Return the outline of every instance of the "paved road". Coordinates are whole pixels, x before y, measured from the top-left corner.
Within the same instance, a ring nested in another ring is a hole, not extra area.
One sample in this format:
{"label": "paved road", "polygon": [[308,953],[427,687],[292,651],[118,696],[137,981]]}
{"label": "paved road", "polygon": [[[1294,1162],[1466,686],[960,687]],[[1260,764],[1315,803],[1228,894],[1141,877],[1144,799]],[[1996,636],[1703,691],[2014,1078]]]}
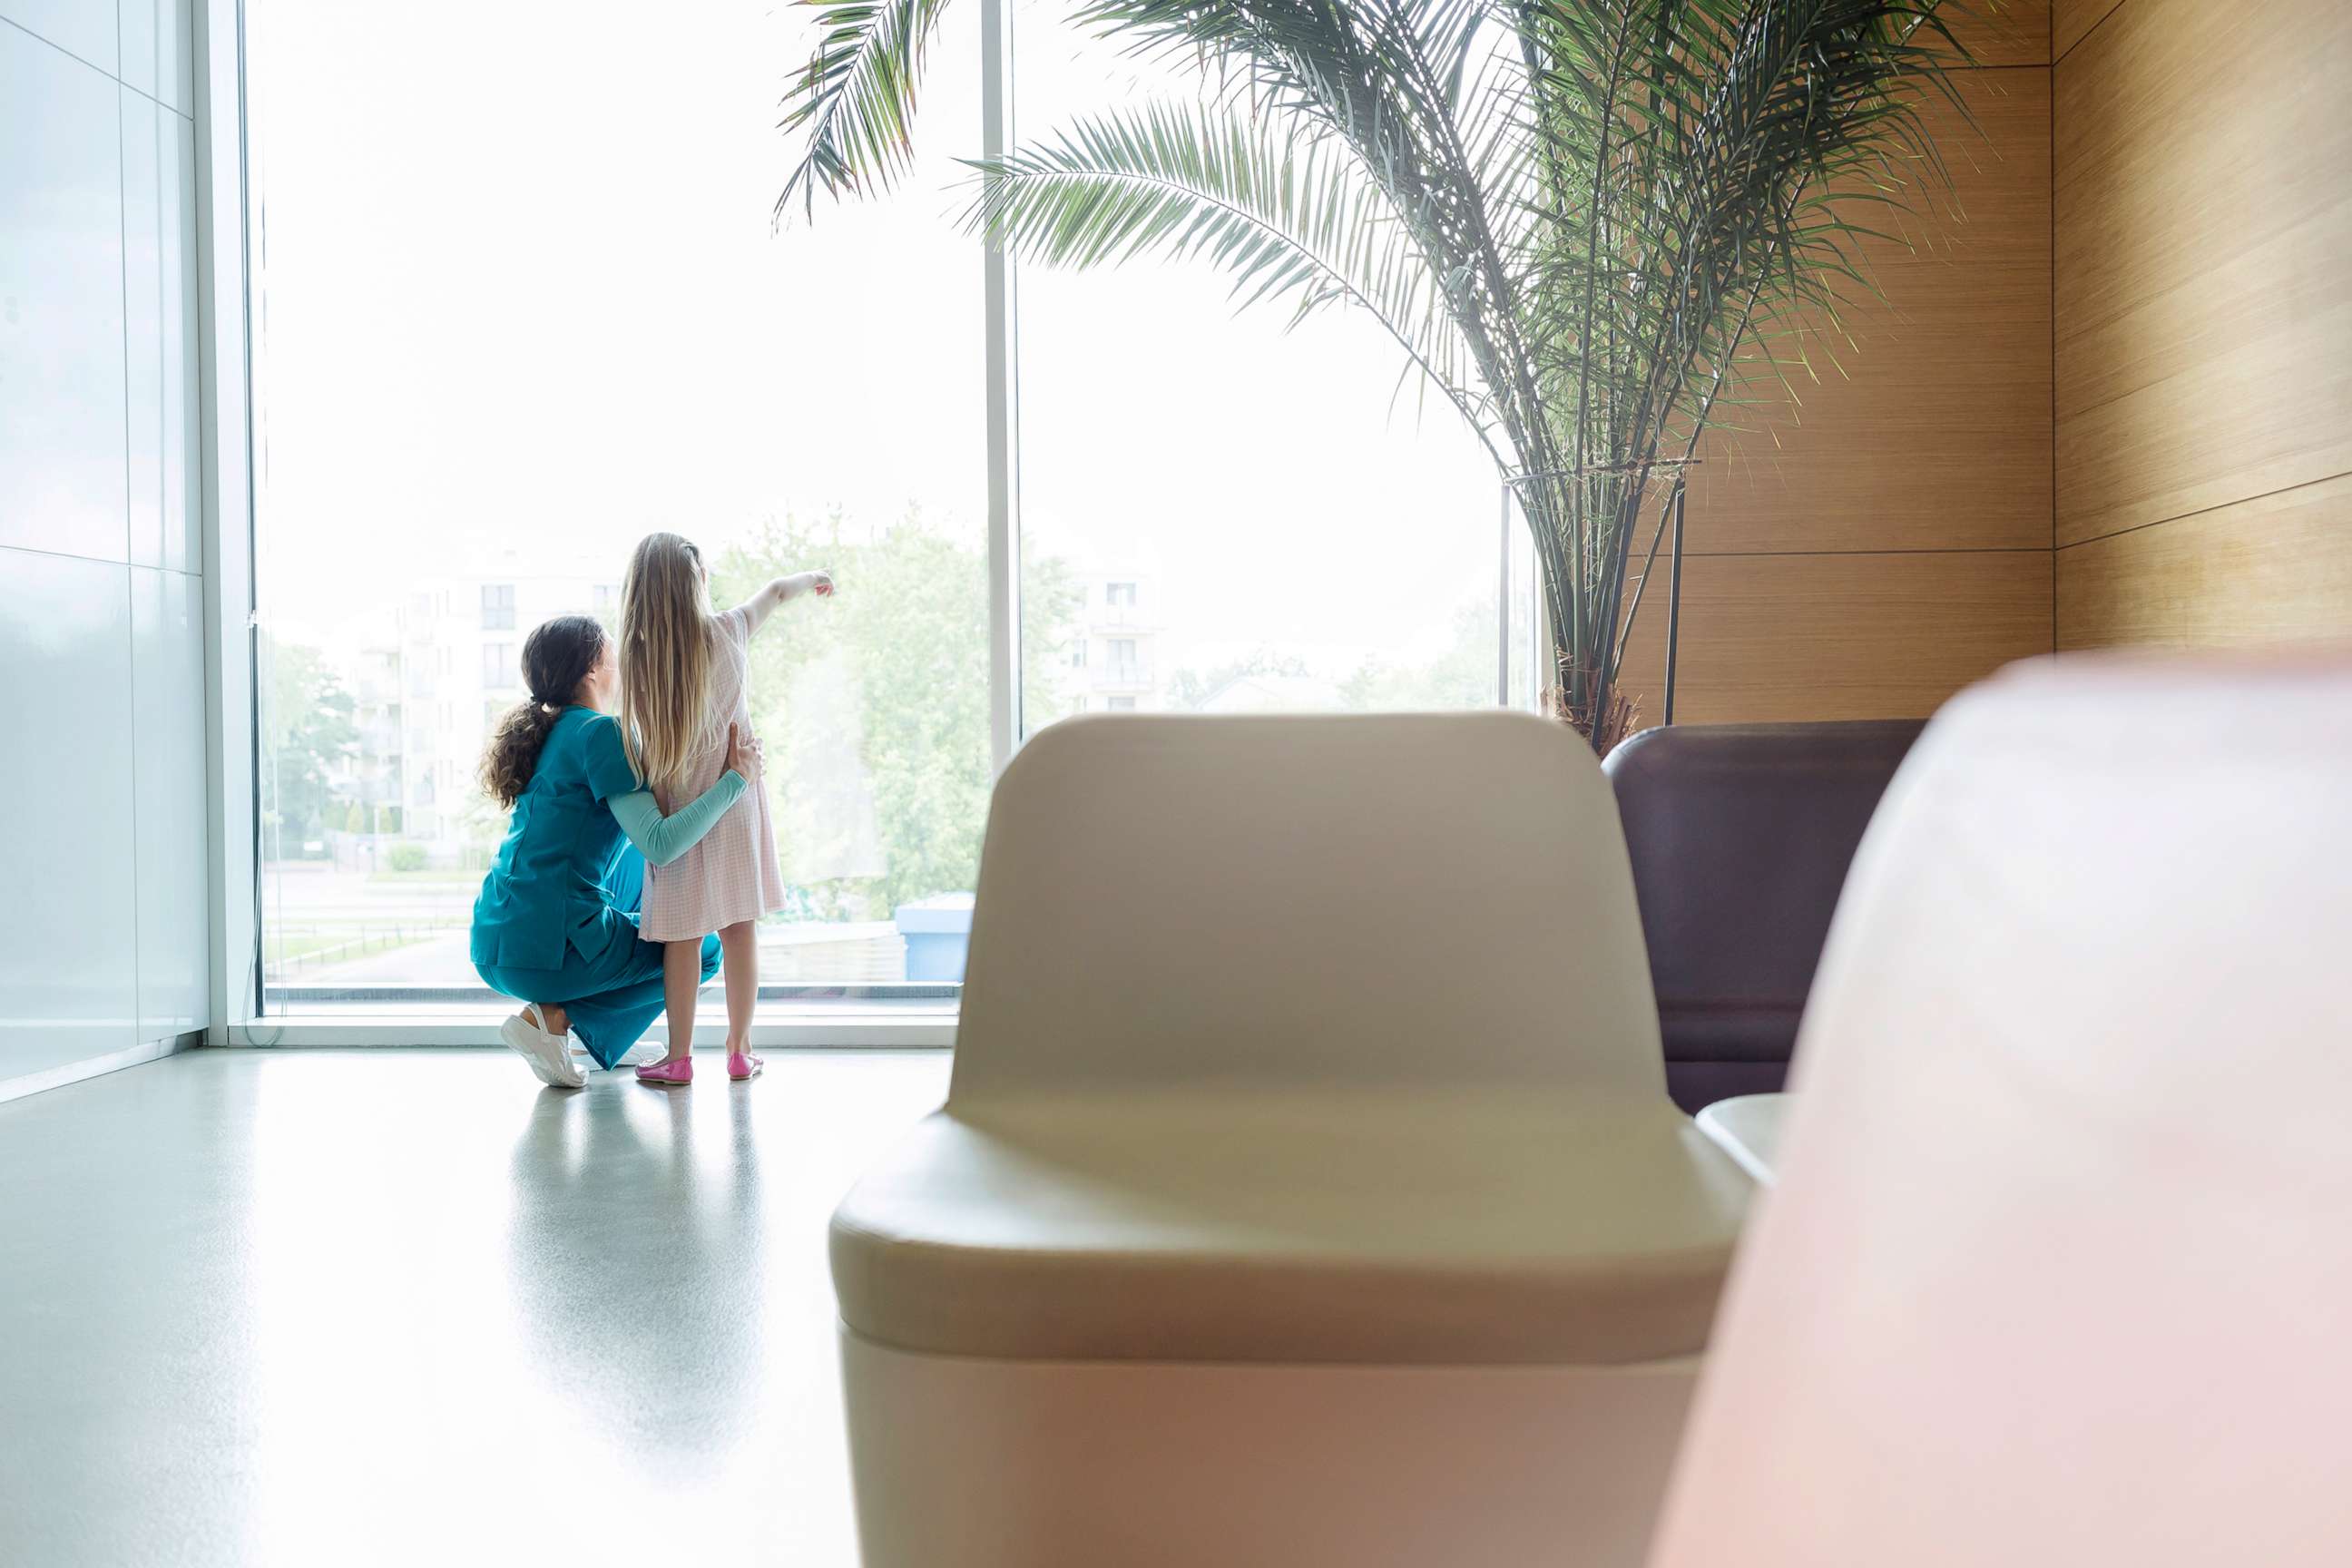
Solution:
{"label": "paved road", "polygon": [[[806,929],[782,928],[761,934],[761,973],[767,981],[845,984],[897,981],[904,978],[904,949],[893,932],[884,937],[811,932]],[[369,953],[325,964],[301,964],[275,980],[297,985],[474,985],[480,984],[468,958],[467,933],[462,928],[405,947]]]}
{"label": "paved road", "polygon": [[265,868],[263,886],[265,911],[291,924],[344,920],[379,921],[453,918],[462,921],[469,911],[479,887],[478,879],[446,881],[378,881],[364,873],[270,867]]}

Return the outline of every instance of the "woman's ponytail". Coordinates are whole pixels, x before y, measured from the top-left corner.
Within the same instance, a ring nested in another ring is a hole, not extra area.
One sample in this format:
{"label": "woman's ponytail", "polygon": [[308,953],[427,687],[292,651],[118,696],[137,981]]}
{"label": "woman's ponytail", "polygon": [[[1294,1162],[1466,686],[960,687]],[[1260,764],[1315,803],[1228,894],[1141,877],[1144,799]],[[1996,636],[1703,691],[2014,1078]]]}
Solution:
{"label": "woman's ponytail", "polygon": [[522,649],[522,669],[530,697],[500,718],[483,755],[478,775],[486,791],[499,805],[510,807],[528,788],[548,736],[566,706],[572,704],[582,682],[594,670],[605,652],[606,635],[599,621],[586,616],[563,616],[545,622],[530,633]]}
{"label": "woman's ponytail", "polygon": [[502,807],[510,807],[529,785],[545,741],[562,710],[536,700],[525,700],[501,717],[491,737],[481,762],[480,779],[488,794]]}

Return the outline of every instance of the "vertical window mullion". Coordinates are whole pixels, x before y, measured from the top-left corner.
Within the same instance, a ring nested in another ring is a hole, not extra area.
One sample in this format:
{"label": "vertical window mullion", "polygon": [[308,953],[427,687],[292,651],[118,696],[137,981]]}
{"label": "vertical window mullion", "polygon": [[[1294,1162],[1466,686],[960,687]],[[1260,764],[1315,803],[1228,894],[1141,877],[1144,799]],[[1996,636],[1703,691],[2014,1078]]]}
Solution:
{"label": "vertical window mullion", "polygon": [[[1022,737],[1022,692],[1017,364],[1013,267],[1001,247],[991,243],[983,252],[990,611],[992,756],[998,772],[1008,763]],[[1011,149],[1013,132],[1013,0],[982,0],[982,146],[983,158],[1000,158]]]}
{"label": "vertical window mullion", "polygon": [[215,1043],[235,1042],[261,1010],[259,812],[257,746],[259,734],[252,476],[247,118],[242,5],[236,0],[197,0],[194,16],[198,344],[202,566],[207,642],[208,896],[211,1025],[207,1037]]}

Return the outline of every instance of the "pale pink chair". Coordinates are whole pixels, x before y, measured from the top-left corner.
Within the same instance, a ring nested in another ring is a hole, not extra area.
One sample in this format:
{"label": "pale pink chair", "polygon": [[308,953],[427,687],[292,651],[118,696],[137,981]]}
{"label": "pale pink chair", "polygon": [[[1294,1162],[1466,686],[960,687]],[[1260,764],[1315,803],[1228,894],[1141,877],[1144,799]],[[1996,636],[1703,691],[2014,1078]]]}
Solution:
{"label": "pale pink chair", "polygon": [[2352,1562],[2352,660],[2297,662],[2061,661],[2015,668],[1948,705],[1906,763],[1865,838],[1838,911],[1804,1026],[1774,1185],[1743,1241],[1654,1554],[1653,1568],[2336,1568]]}

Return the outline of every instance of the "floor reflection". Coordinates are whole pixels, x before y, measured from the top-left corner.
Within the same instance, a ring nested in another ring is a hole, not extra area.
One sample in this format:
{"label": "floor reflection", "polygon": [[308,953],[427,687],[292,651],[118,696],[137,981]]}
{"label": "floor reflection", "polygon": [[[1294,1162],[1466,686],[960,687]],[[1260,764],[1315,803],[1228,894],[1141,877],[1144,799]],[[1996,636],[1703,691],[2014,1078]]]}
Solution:
{"label": "floor reflection", "polygon": [[512,1151],[507,1275],[520,1342],[534,1355],[541,1375],[595,1428],[620,1436],[656,1483],[681,1481],[740,1440],[764,1368],[764,1283],[776,1266],[765,1255],[760,1160],[751,1097],[767,1086],[728,1084],[722,1092],[649,1089],[605,1073],[588,1092],[541,1091]]}
{"label": "floor reflection", "polygon": [[824,1235],[826,1214],[858,1171],[941,1097],[949,1066],[942,1053],[773,1053],[761,1080],[731,1087],[718,1068],[687,1091],[648,1089],[624,1071],[574,1094],[543,1090],[502,1051],[200,1051],[0,1107],[0,1189],[32,1197],[0,1213],[0,1563],[366,1564],[465,1562],[856,1563]]}

